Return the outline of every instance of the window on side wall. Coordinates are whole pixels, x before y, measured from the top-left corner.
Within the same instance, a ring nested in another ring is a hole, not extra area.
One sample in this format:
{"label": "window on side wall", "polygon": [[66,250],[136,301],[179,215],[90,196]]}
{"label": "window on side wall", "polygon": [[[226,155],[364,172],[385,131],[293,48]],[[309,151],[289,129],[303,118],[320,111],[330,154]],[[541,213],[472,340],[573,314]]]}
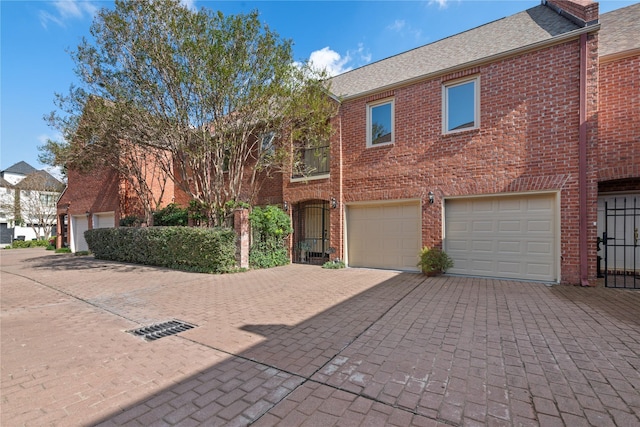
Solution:
{"label": "window on side wall", "polygon": [[386,100],[367,105],[367,147],[385,145],[394,143],[394,100]]}
{"label": "window on side wall", "polygon": [[265,153],[268,157],[275,153],[275,148],[274,144],[275,132],[268,132],[261,135],[261,151]]}
{"label": "window on side wall", "polygon": [[480,104],[479,95],[479,76],[474,78],[445,83],[443,87],[443,133],[450,133],[478,128],[479,126],[479,108]]}

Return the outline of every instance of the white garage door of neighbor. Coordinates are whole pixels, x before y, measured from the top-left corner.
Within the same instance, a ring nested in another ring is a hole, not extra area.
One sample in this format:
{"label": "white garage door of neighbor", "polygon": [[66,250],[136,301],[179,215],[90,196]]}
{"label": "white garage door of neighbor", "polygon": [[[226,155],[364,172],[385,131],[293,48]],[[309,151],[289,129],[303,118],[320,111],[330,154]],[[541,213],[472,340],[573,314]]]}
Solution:
{"label": "white garage door of neighbor", "polygon": [[421,210],[419,202],[397,204],[353,205],[347,207],[346,219],[347,223],[347,236],[348,264],[352,267],[361,267],[390,269],[408,271],[418,271],[417,262],[422,240],[421,223]]}
{"label": "white garage door of neighbor", "polygon": [[531,280],[555,282],[557,278],[556,257],[557,259],[556,199],[554,194],[506,196],[445,200],[445,249],[454,261],[454,267],[447,272],[468,275]]}
{"label": "white garage door of neighbor", "polygon": [[73,252],[84,251],[88,251],[88,246],[84,237],[84,233],[88,228],[88,219],[86,215],[81,215],[77,216],[72,216],[72,243],[73,245],[71,249]]}
{"label": "white garage door of neighbor", "polygon": [[100,228],[115,228],[115,219],[114,212],[109,212],[107,213],[99,213],[94,215],[93,220],[93,229]]}

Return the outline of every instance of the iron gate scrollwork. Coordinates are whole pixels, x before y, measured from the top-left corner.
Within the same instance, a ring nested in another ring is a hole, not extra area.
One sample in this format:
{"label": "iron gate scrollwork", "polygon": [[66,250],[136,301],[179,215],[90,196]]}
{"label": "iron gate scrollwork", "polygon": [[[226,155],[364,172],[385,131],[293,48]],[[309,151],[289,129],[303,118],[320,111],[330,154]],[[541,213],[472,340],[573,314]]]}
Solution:
{"label": "iron gate scrollwork", "polygon": [[603,235],[600,241],[604,250],[604,279],[606,287],[617,288],[640,289],[640,243],[638,230],[640,226],[640,200],[636,197],[621,197],[613,199],[611,204],[608,200],[604,202],[605,221]]}
{"label": "iron gate scrollwork", "polygon": [[312,201],[304,203],[298,204],[294,210],[293,214],[294,218],[294,233],[293,262],[320,265],[329,260],[329,229],[330,225],[329,220],[329,205],[327,201]]}

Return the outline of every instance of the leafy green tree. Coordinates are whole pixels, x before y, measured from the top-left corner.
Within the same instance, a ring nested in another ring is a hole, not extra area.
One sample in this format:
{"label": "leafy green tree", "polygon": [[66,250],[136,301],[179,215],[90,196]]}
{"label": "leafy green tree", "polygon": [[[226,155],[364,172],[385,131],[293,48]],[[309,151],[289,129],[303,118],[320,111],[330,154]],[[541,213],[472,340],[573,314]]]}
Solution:
{"label": "leafy green tree", "polygon": [[[153,153],[171,153],[169,161],[159,162],[165,173],[185,192],[207,209],[208,223],[216,225],[219,212],[228,201],[251,201],[258,183],[256,177],[260,171],[282,170],[290,162],[290,144],[312,134],[314,140],[327,140],[330,133],[329,119],[335,112],[336,104],[328,95],[325,75],[293,60],[290,40],[284,40],[259,21],[258,12],[229,16],[203,8],[196,12],[184,7],[176,0],[117,1],[113,10],[102,9],[97,15],[91,28],[92,41],[84,40],[72,54],[81,85],[71,87],[68,95],[57,95],[58,110],[48,117],[49,122],[60,131],[64,141],[49,141],[42,149],[41,159],[56,165],[71,163],[91,165],[96,156],[86,154],[96,150],[112,154],[104,157],[117,159],[123,140],[132,145],[131,154],[149,150]],[[269,150],[261,150],[262,136],[268,133],[276,136]]]}

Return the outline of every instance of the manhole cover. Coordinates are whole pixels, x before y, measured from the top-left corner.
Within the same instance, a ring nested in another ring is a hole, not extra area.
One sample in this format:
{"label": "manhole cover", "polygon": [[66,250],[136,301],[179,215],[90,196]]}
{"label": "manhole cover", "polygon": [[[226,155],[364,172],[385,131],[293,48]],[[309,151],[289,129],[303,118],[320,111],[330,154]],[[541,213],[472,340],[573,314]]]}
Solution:
{"label": "manhole cover", "polygon": [[146,341],[153,341],[168,336],[174,335],[193,328],[197,325],[188,324],[188,323],[176,320],[173,320],[165,322],[139,328],[133,330],[125,331],[137,336],[143,337]]}

